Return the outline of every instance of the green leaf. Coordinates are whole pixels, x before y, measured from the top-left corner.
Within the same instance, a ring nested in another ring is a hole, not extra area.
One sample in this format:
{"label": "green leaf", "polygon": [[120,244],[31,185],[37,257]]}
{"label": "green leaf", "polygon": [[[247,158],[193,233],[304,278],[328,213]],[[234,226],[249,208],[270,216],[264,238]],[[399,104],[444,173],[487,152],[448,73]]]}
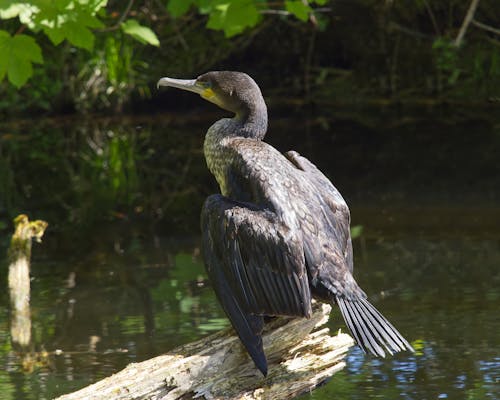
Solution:
{"label": "green leaf", "polygon": [[213,11],[216,5],[222,2],[219,0],[218,2],[211,0],[194,0],[194,2],[200,14],[205,14],[203,15],[209,14]]}
{"label": "green leaf", "polygon": [[32,67],[33,63],[43,63],[41,49],[32,37],[25,35],[16,35],[11,37],[9,33],[4,31],[0,31],[0,54],[3,54],[0,58],[0,82],[7,75],[10,82],[18,88],[24,85],[31,76],[33,72]]}
{"label": "green leaf", "polygon": [[256,7],[256,4],[247,0],[234,0],[230,2],[226,1],[215,6],[211,12],[207,25],[208,28],[216,30],[223,30],[227,38],[238,34],[244,31],[246,28],[253,27],[257,24],[260,19],[260,15]]}
{"label": "green leaf", "polygon": [[57,46],[59,44],[65,39],[65,31],[61,29],[44,29],[45,32],[53,44]]}
{"label": "green leaf", "polygon": [[66,39],[75,46],[89,50],[93,49],[94,39],[94,35],[91,30],[93,28],[99,28],[105,26],[95,15],[106,3],[106,1],[72,0],[57,0],[59,1],[43,2],[44,6],[34,19],[34,23],[38,26],[42,28],[53,44],[57,45]]}
{"label": "green leaf", "polygon": [[168,13],[174,17],[179,17],[185,14],[190,8],[193,2],[192,0],[169,0],[167,5],[167,9]]}
{"label": "green leaf", "polygon": [[0,30],[0,53],[4,56],[0,57],[0,82],[2,81],[7,71],[8,65],[8,53],[10,46],[10,35],[7,31]]}
{"label": "green leaf", "polygon": [[88,50],[92,50],[94,43],[94,34],[86,27],[79,23],[75,21],[69,21],[65,25],[64,33],[68,41],[77,47],[83,48]]}
{"label": "green leaf", "polygon": [[20,35],[15,35],[12,39],[13,53],[22,58],[26,58],[33,62],[39,63],[43,63],[43,59],[41,49],[36,42],[34,38],[23,34],[18,34]]}
{"label": "green leaf", "polygon": [[308,5],[299,0],[286,0],[285,2],[286,10],[302,21],[307,21],[309,17],[309,15],[312,11],[311,7]]}
{"label": "green leaf", "polygon": [[148,44],[159,47],[160,43],[156,35],[150,28],[140,25],[135,19],[130,19],[122,23],[121,27],[123,32],[131,36],[135,39],[142,43]]}
{"label": "green leaf", "polygon": [[0,0],[0,19],[6,19],[15,18],[25,10],[29,5],[23,3],[15,0]]}
{"label": "green leaf", "polygon": [[227,11],[229,7],[230,3],[223,3],[225,4],[220,4],[213,8],[208,11],[210,15],[209,19],[207,23],[207,28],[218,30],[222,30],[224,26],[225,20],[227,16]]}
{"label": "green leaf", "polygon": [[8,71],[8,78],[11,83],[18,88],[24,85],[29,78],[33,75],[32,64],[28,60],[12,55],[10,59]]}

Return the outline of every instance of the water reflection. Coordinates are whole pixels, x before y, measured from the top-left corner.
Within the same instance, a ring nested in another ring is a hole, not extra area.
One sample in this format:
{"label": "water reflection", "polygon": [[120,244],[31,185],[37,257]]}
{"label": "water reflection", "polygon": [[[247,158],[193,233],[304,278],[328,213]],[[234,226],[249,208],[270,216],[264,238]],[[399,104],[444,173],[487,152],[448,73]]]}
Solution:
{"label": "water reflection", "polygon": [[[386,398],[422,399],[448,398],[493,399],[498,397],[497,387],[500,380],[500,366],[498,355],[498,334],[500,327],[497,311],[499,305],[498,294],[500,246],[498,241],[479,237],[463,239],[440,237],[429,239],[422,234],[401,239],[368,240],[368,262],[358,262],[358,269],[369,272],[361,277],[361,281],[377,282],[379,260],[391,260],[385,270],[389,282],[404,282],[409,286],[403,290],[394,290],[390,296],[380,300],[384,311],[410,339],[417,352],[411,357],[399,355],[387,360],[375,360],[365,356],[359,349],[354,349],[348,357],[346,370],[333,378],[330,384],[314,393],[312,397],[362,399],[377,395]],[[356,382],[356,389],[346,396],[346,382]]]}
{"label": "water reflection", "polygon": [[[6,248],[10,216],[22,210],[49,221],[50,227],[43,244],[35,250],[32,272],[32,328],[35,350],[48,352],[50,364],[37,367],[33,373],[23,372],[10,341],[6,293],[0,291],[0,376],[1,399],[48,399],[76,389],[118,371],[131,362],[144,360],[228,325],[209,285],[199,254],[199,209],[206,195],[216,190],[215,182],[208,173],[201,152],[204,130],[215,117],[201,115],[193,126],[166,116],[156,120],[150,117],[121,124],[107,120],[49,122],[0,129],[0,247]],[[294,148],[312,158],[334,180],[351,204],[354,224],[364,226],[355,242],[357,281],[417,350],[415,355],[402,354],[386,360],[371,359],[354,347],[347,359],[347,368],[310,396],[319,399],[357,399],[380,398],[426,399],[447,398],[496,399],[499,380],[500,233],[497,225],[499,185],[493,185],[499,167],[493,156],[500,137],[494,129],[482,131],[474,143],[460,138],[470,125],[455,127],[460,139],[448,144],[438,135],[443,124],[413,137],[407,132],[400,136],[337,120],[335,134],[312,128],[302,144],[296,140],[303,125],[274,118],[270,140],[282,150]],[[7,287],[6,260],[0,268],[0,286]],[[329,326],[336,331],[343,322],[336,311]],[[446,163],[445,154],[451,154],[444,171],[435,176],[436,163]],[[466,166],[458,163],[457,154],[473,154]],[[448,181],[445,171],[457,166],[456,176]]]}
{"label": "water reflection", "polygon": [[[117,253],[110,240],[107,252],[102,250],[68,262],[74,272],[73,285],[67,286],[68,275],[60,260],[39,260],[34,267],[33,295],[34,329],[37,344],[51,352],[51,368],[41,368],[32,375],[22,375],[10,349],[1,353],[9,378],[3,380],[7,386],[20,385],[26,393],[32,390],[38,376],[44,384],[39,398],[48,398],[77,388],[115,372],[131,362],[138,361],[160,354],[227,324],[208,284],[197,250],[198,238],[183,239],[182,243],[158,236],[154,241],[145,240]],[[415,399],[430,398],[461,398],[465,390],[470,398],[495,398],[495,389],[499,382],[500,358],[495,354],[500,326],[497,316],[499,302],[498,289],[500,250],[497,242],[479,238],[460,241],[460,254],[451,258],[449,252],[457,245],[456,240],[417,237],[403,239],[366,240],[366,261],[359,260],[358,270],[364,272],[361,279],[376,286],[382,282],[402,282],[406,289],[389,291],[390,295],[378,298],[378,305],[409,338],[417,350],[416,355],[400,354],[384,361],[365,356],[359,348],[354,348],[348,356],[346,370],[335,376],[329,384],[312,393],[313,398],[365,399],[372,397]],[[477,289],[469,273],[455,276],[452,289],[448,278],[455,269],[455,261],[471,258],[481,263],[486,283]],[[416,257],[412,264],[402,255],[415,253],[415,249],[425,252],[430,270],[442,272],[424,281],[420,272],[401,278],[405,272],[420,265],[421,257]],[[343,322],[336,312],[330,326],[335,331]],[[379,260],[389,260],[392,253],[394,261],[379,264]],[[17,391],[16,398],[30,398]],[[465,289],[468,295],[463,299],[459,293]],[[448,263],[443,262],[442,252],[447,254]],[[483,258],[477,248],[483,248]]]}

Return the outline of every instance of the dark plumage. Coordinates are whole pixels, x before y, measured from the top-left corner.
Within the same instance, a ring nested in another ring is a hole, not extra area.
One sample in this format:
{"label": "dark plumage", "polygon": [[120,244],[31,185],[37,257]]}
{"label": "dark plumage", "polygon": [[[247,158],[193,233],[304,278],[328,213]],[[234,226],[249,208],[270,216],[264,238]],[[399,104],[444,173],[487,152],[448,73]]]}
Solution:
{"label": "dark plumage", "polygon": [[208,167],[219,183],[221,194],[209,196],[204,205],[201,218],[204,257],[208,274],[224,310],[256,365],[263,374],[267,375],[267,362],[263,349],[261,335],[265,316],[286,316],[311,317],[311,297],[337,303],[348,327],[362,349],[378,357],[413,348],[401,335],[370,303],[352,276],[353,264],[349,208],[333,184],[310,161],[293,151],[282,154],[263,141],[267,128],[267,109],[259,88],[249,75],[238,72],[219,71],[206,73],[195,80],[160,79],[158,86],[171,86],[199,93],[204,98],[236,114],[233,118],[219,120],[209,128],[205,138],[204,151]]}

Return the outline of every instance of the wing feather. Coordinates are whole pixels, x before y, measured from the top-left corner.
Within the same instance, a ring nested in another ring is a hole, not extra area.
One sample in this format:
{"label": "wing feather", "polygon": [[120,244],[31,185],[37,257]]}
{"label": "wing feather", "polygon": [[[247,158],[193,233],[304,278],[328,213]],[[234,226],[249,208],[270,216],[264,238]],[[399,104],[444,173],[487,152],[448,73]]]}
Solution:
{"label": "wing feather", "polygon": [[262,345],[261,335],[263,323],[262,316],[267,315],[273,316],[278,315],[311,317],[311,297],[302,243],[299,233],[295,233],[281,222],[271,211],[262,209],[246,203],[237,202],[220,195],[212,195],[206,201],[202,211],[203,252],[208,274],[224,310],[258,368],[265,374],[267,370]]}
{"label": "wing feather", "polygon": [[[350,234],[350,212],[347,204],[340,193],[326,176],[312,163],[306,158],[294,151],[290,151],[284,154],[288,160],[297,168],[307,174],[308,181],[314,188],[314,192],[316,193],[319,206],[317,211],[321,212],[322,222],[322,232],[327,232],[328,242],[331,247],[338,247],[338,251],[345,259],[347,267],[352,274],[353,268],[353,263],[352,246]],[[310,254],[312,260],[316,261],[314,254]]]}

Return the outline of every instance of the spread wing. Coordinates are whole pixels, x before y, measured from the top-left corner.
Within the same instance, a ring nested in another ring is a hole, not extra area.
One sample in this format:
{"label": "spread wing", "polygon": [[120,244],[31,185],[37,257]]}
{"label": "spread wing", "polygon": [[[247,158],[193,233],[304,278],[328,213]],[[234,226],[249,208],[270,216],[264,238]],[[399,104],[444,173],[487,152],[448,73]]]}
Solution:
{"label": "spread wing", "polygon": [[258,368],[265,374],[267,370],[266,358],[263,352],[261,336],[264,315],[306,316],[311,316],[311,297],[305,265],[304,252],[300,235],[287,227],[269,210],[260,209],[250,204],[233,201],[221,195],[212,195],[205,202],[202,213],[203,251],[208,274],[224,310]]}

